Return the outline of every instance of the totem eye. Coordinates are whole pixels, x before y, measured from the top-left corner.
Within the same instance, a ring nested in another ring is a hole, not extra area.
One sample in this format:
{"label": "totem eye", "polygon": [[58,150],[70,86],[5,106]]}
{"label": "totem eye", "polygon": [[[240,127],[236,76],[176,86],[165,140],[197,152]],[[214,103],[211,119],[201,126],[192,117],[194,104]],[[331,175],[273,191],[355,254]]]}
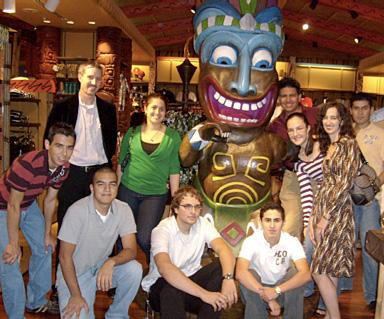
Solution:
{"label": "totem eye", "polygon": [[232,66],[236,64],[237,62],[237,53],[235,49],[229,46],[227,46],[223,45],[216,48],[215,49],[212,54],[210,60],[211,63],[219,65],[225,65]]}
{"label": "totem eye", "polygon": [[271,53],[268,50],[264,49],[260,49],[253,54],[252,61],[252,66],[257,69],[266,70],[270,70],[274,67],[272,62],[273,61]]}

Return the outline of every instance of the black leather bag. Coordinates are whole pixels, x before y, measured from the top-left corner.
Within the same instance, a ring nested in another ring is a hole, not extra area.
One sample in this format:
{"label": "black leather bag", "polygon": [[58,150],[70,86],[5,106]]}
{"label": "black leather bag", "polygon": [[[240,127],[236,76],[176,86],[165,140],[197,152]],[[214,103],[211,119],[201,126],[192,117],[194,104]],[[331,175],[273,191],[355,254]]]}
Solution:
{"label": "black leather bag", "polygon": [[350,193],[353,203],[357,205],[364,205],[368,203],[374,199],[376,194],[380,191],[380,182],[375,171],[368,163],[360,150],[360,158],[361,164],[356,176],[353,181],[353,185],[350,191]]}

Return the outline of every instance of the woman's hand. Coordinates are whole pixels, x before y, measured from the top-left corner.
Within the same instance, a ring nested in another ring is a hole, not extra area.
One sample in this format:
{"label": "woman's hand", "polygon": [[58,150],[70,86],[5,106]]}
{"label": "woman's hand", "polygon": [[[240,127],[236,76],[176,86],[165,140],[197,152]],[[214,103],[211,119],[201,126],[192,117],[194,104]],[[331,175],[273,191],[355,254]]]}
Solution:
{"label": "woman's hand", "polygon": [[326,218],[322,217],[317,225],[316,224],[315,237],[316,241],[321,240],[324,235],[325,230],[328,224],[328,220]]}

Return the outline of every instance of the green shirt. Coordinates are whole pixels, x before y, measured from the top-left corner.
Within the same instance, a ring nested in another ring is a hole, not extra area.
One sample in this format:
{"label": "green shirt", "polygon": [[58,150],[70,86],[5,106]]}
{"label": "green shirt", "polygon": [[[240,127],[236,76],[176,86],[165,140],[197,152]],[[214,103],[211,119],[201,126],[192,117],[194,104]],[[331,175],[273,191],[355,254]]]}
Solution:
{"label": "green shirt", "polygon": [[[163,138],[161,142],[154,152],[149,155],[143,150],[141,142],[141,125],[135,128],[130,147],[131,157],[122,175],[121,183],[130,190],[145,195],[160,195],[168,193],[167,183],[170,175],[176,174],[180,174],[180,165],[178,152],[181,141],[179,134],[174,130],[167,127]],[[119,158],[119,164],[121,164],[127,154],[129,140],[132,133],[131,127],[125,135],[121,144],[121,148]]]}

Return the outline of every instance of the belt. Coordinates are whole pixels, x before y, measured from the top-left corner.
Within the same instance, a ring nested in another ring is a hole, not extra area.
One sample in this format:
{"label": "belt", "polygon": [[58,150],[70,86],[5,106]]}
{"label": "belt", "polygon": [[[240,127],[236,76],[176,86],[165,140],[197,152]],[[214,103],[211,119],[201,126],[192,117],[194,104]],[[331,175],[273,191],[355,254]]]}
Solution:
{"label": "belt", "polygon": [[107,165],[107,163],[103,164],[102,164],[87,166],[78,166],[70,163],[71,169],[76,169],[82,171],[86,173],[97,170],[99,168],[103,167]]}

